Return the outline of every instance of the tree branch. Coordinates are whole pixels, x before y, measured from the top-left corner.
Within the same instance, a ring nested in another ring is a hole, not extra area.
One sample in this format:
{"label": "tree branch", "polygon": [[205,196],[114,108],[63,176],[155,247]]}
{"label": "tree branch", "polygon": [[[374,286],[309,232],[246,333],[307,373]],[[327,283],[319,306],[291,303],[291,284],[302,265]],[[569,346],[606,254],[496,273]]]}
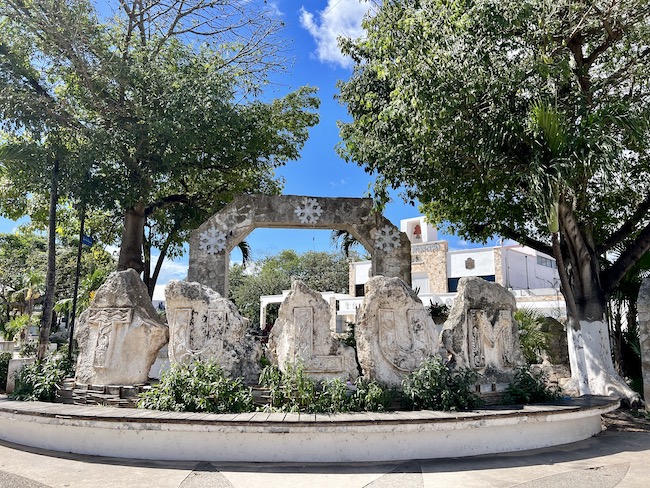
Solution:
{"label": "tree branch", "polygon": [[503,234],[503,237],[514,240],[537,251],[548,255],[553,257],[553,250],[551,246],[541,241],[536,240],[529,237],[509,227],[505,227],[501,229],[501,234]]}
{"label": "tree branch", "polygon": [[650,250],[650,224],[648,224],[641,232],[633,242],[631,242],[621,254],[612,267],[606,270],[601,273],[601,283],[604,291],[608,294],[616,287],[623,277],[639,260],[644,254]]}
{"label": "tree branch", "polygon": [[189,195],[185,194],[176,194],[172,195],[169,195],[154,202],[152,202],[146,207],[145,212],[145,216],[149,216],[155,211],[166,207],[171,205],[180,204],[188,204],[192,201]]}
{"label": "tree branch", "polygon": [[614,232],[610,235],[608,239],[597,248],[597,253],[601,255],[612,249],[612,248],[634,232],[638,223],[643,219],[647,217],[650,210],[650,192],[643,201],[639,205],[630,218]]}

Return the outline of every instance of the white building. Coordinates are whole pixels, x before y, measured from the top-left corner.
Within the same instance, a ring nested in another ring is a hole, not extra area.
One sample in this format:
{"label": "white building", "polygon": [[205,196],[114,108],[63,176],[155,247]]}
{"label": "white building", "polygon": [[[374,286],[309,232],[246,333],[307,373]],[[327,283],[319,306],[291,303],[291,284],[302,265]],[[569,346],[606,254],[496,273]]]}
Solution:
{"label": "white building", "polygon": [[[559,291],[559,278],[555,258],[519,244],[449,251],[448,241],[438,239],[437,229],[427,223],[423,216],[400,221],[400,230],[407,234],[412,244],[412,287],[426,305],[430,302],[450,304],[456,292],[459,280],[463,277],[478,276],[488,281],[497,282],[511,291],[515,297],[519,307],[535,309],[545,315],[559,318],[567,316],[563,298]],[[350,296],[361,297],[364,293],[364,286],[370,277],[371,261],[351,262],[350,275]]]}
{"label": "white building", "polygon": [[[450,306],[456,293],[459,280],[464,277],[477,276],[489,281],[498,283],[510,290],[515,297],[518,307],[536,310],[543,315],[559,319],[566,317],[565,302],[559,290],[559,276],[554,258],[528,247],[516,244],[449,251],[448,241],[438,239],[437,229],[426,222],[423,216],[400,221],[400,230],[406,233],[411,241],[412,265],[412,287],[425,305],[438,303]],[[333,330],[341,331],[346,319],[352,321],[363,299],[365,285],[371,276],[371,260],[350,263],[349,295],[322,292],[324,299],[330,304],[332,312],[336,314],[336,322],[331,325]],[[266,305],[283,302],[288,290],[283,295],[261,296],[260,324],[266,324]]]}

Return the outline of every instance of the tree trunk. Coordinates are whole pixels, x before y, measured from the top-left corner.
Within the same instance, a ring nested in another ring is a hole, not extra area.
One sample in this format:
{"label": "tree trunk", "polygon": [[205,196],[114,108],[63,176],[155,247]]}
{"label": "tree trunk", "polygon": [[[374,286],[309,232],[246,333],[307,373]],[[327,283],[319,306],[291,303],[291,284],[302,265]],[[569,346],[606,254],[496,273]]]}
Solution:
{"label": "tree trunk", "polygon": [[49,210],[48,235],[48,252],[46,282],[46,289],[41,320],[37,357],[38,361],[44,358],[48,348],[52,322],[55,290],[56,264],[56,209],[58,201],[58,177],[59,165],[58,156],[56,156],[54,162],[52,173]]}
{"label": "tree trunk", "polygon": [[593,247],[589,245],[590,239],[580,232],[571,208],[565,204],[560,206],[560,226],[563,246],[553,245],[555,257],[558,263],[564,296],[567,303],[568,320],[567,329],[569,355],[572,378],[566,388],[582,395],[595,395],[616,396],[633,405],[640,403],[640,397],[625,382],[616,371],[613,364],[609,331],[606,319],[606,308],[607,300],[600,282],[600,263]]}
{"label": "tree trunk", "polygon": [[122,243],[120,251],[117,269],[119,271],[123,271],[131,268],[141,274],[144,270],[144,264],[142,256],[143,248],[143,238],[145,222],[145,206],[142,200],[133,207],[126,211],[124,219],[124,227],[122,237]]}
{"label": "tree trunk", "polygon": [[148,287],[149,296],[152,298],[159,275],[166,256],[170,246],[178,231],[180,225],[177,221],[170,231],[161,249],[160,250],[160,254],[157,260],[153,273],[149,278],[148,284],[146,283]]}

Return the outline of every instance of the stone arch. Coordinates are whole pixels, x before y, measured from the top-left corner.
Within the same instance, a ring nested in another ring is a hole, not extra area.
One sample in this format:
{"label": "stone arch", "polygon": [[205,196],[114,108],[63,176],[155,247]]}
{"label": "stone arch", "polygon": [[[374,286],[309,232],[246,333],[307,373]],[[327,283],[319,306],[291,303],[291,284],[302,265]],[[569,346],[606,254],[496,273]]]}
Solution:
{"label": "stone arch", "polygon": [[255,228],[292,228],[344,230],[350,232],[372,256],[372,276],[381,275],[388,277],[398,277],[411,285],[411,261],[410,242],[407,236],[380,213],[374,210],[372,200],[365,198],[341,198],[286,195],[280,196],[258,195],[239,195],[229,204],[191,233],[190,243],[188,281],[196,281],[213,289],[223,296],[228,295],[228,272],[230,251],[248,236]]}

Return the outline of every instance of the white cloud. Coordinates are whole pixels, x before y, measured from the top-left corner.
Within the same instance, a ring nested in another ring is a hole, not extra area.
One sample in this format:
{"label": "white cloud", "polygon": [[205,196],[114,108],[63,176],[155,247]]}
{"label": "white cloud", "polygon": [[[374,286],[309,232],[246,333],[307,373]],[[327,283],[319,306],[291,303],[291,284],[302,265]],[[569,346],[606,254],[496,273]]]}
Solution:
{"label": "white cloud", "polygon": [[[176,262],[165,259],[162,266],[158,277],[157,284],[166,285],[171,279],[179,280],[183,280],[187,278],[188,266],[187,262]],[[155,266],[158,256],[152,256],[152,267]]]}
{"label": "white cloud", "polygon": [[343,55],[338,46],[337,38],[341,36],[358,38],[364,34],[361,24],[363,18],[370,8],[370,2],[362,2],[358,0],[328,0],[328,4],[323,11],[312,13],[301,7],[300,12],[301,25],[312,35],[317,45],[316,55],[320,61],[338,64],[343,67],[352,67],[352,60],[348,57]]}

